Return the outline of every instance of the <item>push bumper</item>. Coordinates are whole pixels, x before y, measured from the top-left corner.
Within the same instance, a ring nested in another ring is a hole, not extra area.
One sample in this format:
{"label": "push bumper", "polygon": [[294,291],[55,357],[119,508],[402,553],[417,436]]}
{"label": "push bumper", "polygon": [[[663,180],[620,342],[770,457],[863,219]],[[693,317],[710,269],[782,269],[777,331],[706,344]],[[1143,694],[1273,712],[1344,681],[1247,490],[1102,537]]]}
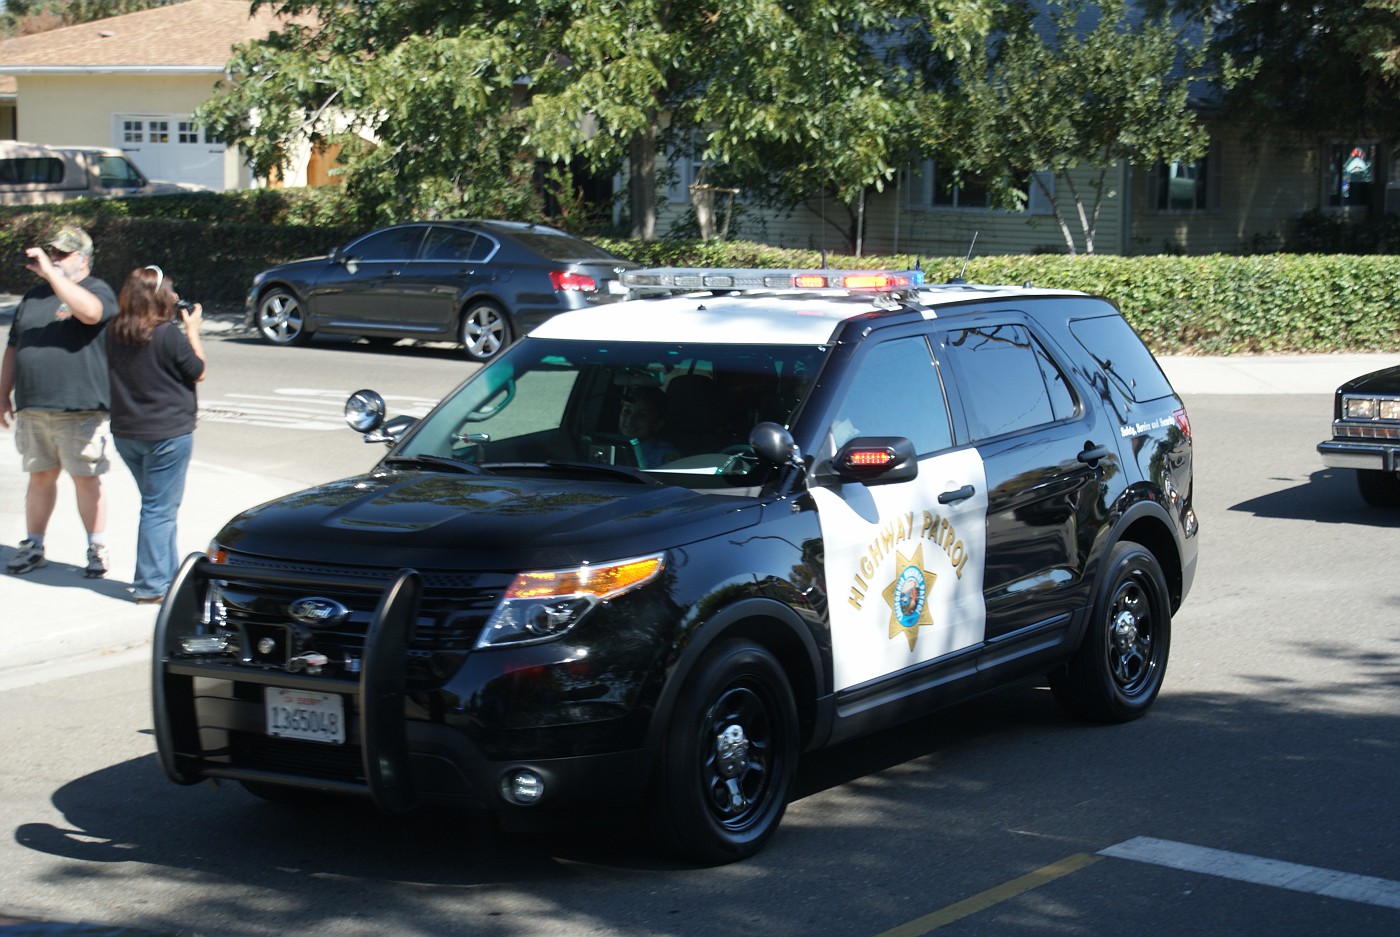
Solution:
{"label": "push bumper", "polygon": [[[180,637],[202,620],[206,583],[228,577],[229,569],[195,553],[183,563],[155,625],[152,685],[153,717],[159,764],[173,782],[189,785],[208,778],[267,783],[334,794],[367,797],[384,810],[401,813],[424,801],[493,811],[519,807],[504,794],[510,776],[525,769],[542,778],[545,794],[535,806],[547,809],[579,803],[633,803],[648,774],[651,759],[643,749],[558,757],[522,757],[500,762],[486,757],[468,735],[456,727],[408,715],[414,706],[407,688],[407,647],[418,613],[422,577],[414,570],[402,569],[381,594],[366,640],[360,674],[335,677],[259,667],[180,653]],[[267,686],[341,696],[347,721],[344,745],[278,739],[267,735],[262,690]],[[238,567],[238,580],[286,584],[291,578],[310,592],[350,584],[276,570]]]}
{"label": "push bumper", "polygon": [[1393,473],[1400,470],[1400,445],[1389,441],[1367,441],[1351,439],[1346,440],[1332,439],[1318,444],[1317,449],[1325,466],[1329,468],[1384,471]]}

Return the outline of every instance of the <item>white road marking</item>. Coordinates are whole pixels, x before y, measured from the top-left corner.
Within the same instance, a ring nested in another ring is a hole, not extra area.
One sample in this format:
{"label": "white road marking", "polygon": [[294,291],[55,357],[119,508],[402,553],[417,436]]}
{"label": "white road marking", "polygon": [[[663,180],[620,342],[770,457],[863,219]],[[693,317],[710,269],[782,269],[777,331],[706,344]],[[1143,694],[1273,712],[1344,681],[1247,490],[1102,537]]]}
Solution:
{"label": "white road marking", "polygon": [[1187,871],[1400,910],[1400,882],[1309,866],[1147,837],[1137,837],[1100,851],[1099,855],[1152,864]]}
{"label": "white road marking", "polygon": [[[277,388],[270,394],[233,393],[221,398],[201,398],[198,417],[201,421],[312,431],[343,431],[345,426],[342,416],[344,402],[351,392],[343,390],[304,388]],[[424,416],[438,401],[434,398],[390,394],[385,397],[390,415]]]}

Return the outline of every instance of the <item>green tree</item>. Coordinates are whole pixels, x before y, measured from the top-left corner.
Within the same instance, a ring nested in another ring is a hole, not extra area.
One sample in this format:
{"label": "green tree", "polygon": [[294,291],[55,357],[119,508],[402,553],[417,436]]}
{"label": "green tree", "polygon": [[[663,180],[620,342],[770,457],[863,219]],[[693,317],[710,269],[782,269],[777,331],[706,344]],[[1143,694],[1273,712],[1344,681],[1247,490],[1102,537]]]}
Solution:
{"label": "green tree", "polygon": [[802,194],[822,192],[844,203],[889,178],[909,151],[923,91],[911,69],[889,71],[885,47],[913,32],[942,55],[971,47],[988,20],[983,0],[739,0],[693,3],[668,0],[411,0],[390,4],[364,0],[266,0],[288,15],[314,17],[315,22],[239,49],[229,67],[234,76],[200,112],[199,120],[243,147],[260,174],[285,164],[292,149],[308,136],[348,143],[343,157],[348,188],[387,217],[410,212],[522,213],[537,159],[554,168],[548,177],[566,186],[568,165],[606,173],[626,165],[632,236],[655,237],[657,186],[666,175],[665,153],[691,152],[734,181],[751,182],[766,197],[774,197],[773,177],[802,181]]}
{"label": "green tree", "polygon": [[1226,116],[1248,122],[1258,129],[1282,129],[1310,136],[1364,133],[1400,136],[1400,99],[1395,84],[1400,75],[1400,0],[1357,0],[1331,3],[1285,0],[1159,0],[1180,14],[1207,19],[1216,24],[1208,50],[1208,64],[1216,68],[1234,62],[1254,63],[1253,72],[1242,77],[1223,99]]}
{"label": "green tree", "polygon": [[[1162,14],[1148,15],[1126,0],[1048,0],[1046,4],[1011,3],[1003,11],[997,34],[981,56],[968,57],[959,78],[965,106],[958,113],[965,124],[956,166],[997,184],[1004,200],[1016,202],[1029,198],[1028,185],[1038,185],[1051,204],[1056,222],[1069,253],[1094,253],[1096,228],[1104,199],[1111,193],[1110,171],[1117,162],[1146,167],[1161,161],[1190,161],[1204,156],[1209,141],[1188,96],[1194,82],[1201,81],[1208,33],[1201,24],[1184,27]],[[1231,61],[1210,77],[1217,85],[1228,86],[1236,75]],[[1081,166],[1089,170],[1087,188],[1078,182]],[[1054,177],[1053,189],[1046,182],[1046,173]]]}

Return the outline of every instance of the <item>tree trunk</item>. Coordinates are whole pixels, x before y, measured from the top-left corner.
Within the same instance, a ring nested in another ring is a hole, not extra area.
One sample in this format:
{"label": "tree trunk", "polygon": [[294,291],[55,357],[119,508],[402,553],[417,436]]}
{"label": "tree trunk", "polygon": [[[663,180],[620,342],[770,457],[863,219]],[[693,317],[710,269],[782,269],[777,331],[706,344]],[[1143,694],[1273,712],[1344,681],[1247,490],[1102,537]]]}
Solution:
{"label": "tree trunk", "polygon": [[629,204],[631,212],[631,237],[643,241],[655,240],[656,233],[656,175],[657,159],[655,126],[651,125],[643,132],[632,138],[629,149]]}

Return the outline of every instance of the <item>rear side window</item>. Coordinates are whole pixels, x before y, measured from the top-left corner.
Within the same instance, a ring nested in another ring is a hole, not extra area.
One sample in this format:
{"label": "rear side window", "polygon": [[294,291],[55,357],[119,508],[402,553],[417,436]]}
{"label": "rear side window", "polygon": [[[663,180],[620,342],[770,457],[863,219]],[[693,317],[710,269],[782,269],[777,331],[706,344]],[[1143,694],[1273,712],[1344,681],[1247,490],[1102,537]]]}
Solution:
{"label": "rear side window", "polygon": [[950,331],[947,336],[947,348],[957,373],[959,393],[973,439],[986,439],[1069,418],[1076,413],[1076,400],[1063,373],[1025,326],[1013,323]]}
{"label": "rear side window", "polygon": [[14,185],[37,184],[58,184],[64,180],[64,165],[61,159],[50,157],[19,157],[0,159],[0,184]]}
{"label": "rear side window", "polygon": [[1135,402],[1152,400],[1171,395],[1174,391],[1162,370],[1140,338],[1119,314],[1070,321],[1070,332],[1093,358],[1112,386]]}
{"label": "rear side window", "polygon": [[492,246],[491,242],[472,231],[432,225],[424,243],[420,259],[430,261],[455,262],[482,261],[488,255]]}

